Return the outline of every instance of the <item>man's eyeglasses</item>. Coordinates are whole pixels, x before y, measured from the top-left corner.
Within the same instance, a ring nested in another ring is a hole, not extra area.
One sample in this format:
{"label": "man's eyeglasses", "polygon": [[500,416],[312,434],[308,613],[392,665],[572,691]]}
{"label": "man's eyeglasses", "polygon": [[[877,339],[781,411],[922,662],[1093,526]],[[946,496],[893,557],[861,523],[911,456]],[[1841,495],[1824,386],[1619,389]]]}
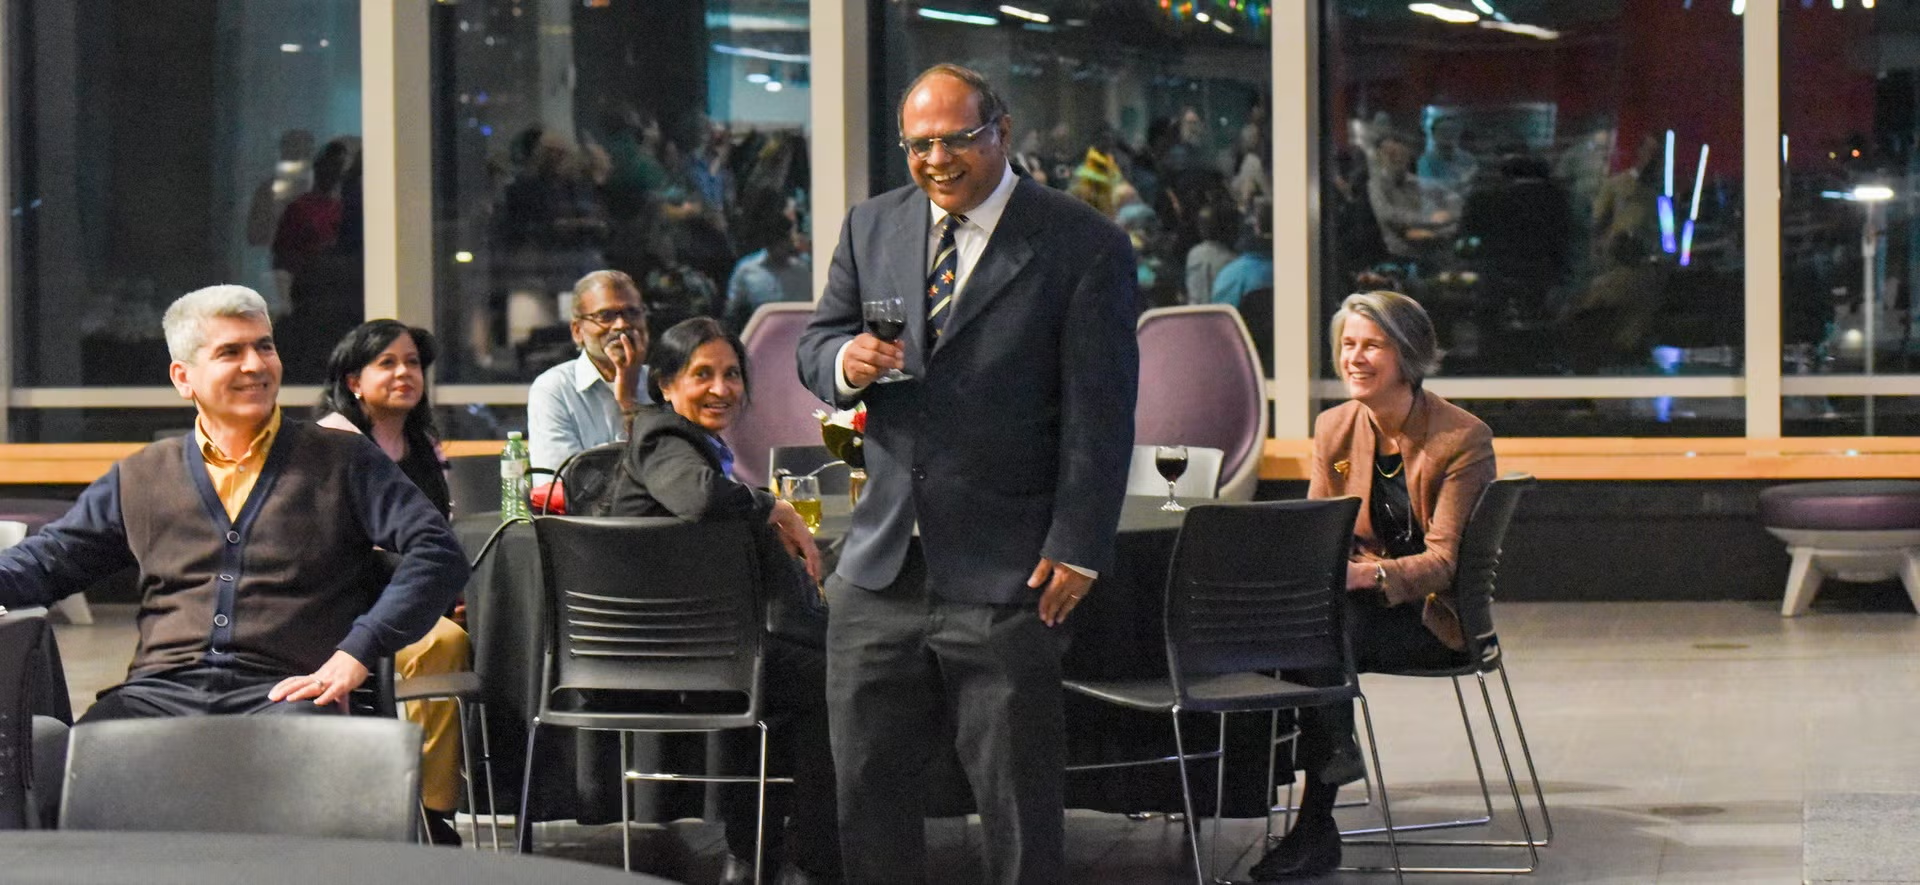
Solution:
{"label": "man's eyeglasses", "polygon": [[625,319],[629,325],[638,325],[647,315],[645,309],[638,307],[611,308],[589,313],[582,313],[574,315],[576,319],[590,321],[602,327],[613,327],[620,319]]}
{"label": "man's eyeglasses", "polygon": [[936,136],[907,138],[903,136],[898,143],[901,147],[917,157],[925,157],[931,153],[936,143],[943,145],[949,153],[960,153],[969,150],[982,134],[997,122],[997,118],[985,122],[971,130]]}

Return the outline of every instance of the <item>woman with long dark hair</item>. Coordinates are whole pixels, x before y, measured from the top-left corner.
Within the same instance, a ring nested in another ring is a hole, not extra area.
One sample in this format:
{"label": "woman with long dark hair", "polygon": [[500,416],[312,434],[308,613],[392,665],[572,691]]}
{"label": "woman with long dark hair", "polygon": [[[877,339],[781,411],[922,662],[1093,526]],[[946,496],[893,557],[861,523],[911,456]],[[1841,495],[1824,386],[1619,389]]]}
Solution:
{"label": "woman with long dark hair", "polygon": [[[380,446],[443,515],[450,515],[452,505],[425,376],[437,353],[432,333],[389,319],[367,321],[349,332],[335,347],[329,359],[318,423],[323,426],[363,434]],[[459,733],[456,704],[450,700],[409,703],[408,718],[422,726],[424,733],[422,768],[422,800],[428,811],[430,836],[435,843],[460,844],[450,822],[458,799]],[[427,636],[395,656],[395,674],[401,678],[465,671],[470,665],[470,644],[463,627],[443,616]]]}

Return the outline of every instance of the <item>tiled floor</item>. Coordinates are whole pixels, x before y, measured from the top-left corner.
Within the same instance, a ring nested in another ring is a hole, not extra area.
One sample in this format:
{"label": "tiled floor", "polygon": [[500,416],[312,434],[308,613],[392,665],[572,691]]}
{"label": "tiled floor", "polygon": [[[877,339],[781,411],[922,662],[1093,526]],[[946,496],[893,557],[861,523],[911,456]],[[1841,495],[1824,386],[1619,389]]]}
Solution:
{"label": "tiled floor", "polygon": [[[1810,794],[1919,792],[1920,618],[1902,612],[1849,612],[1819,607],[1808,617],[1786,621],[1765,603],[1534,603],[1502,606],[1502,637],[1535,756],[1546,783],[1557,834],[1535,877],[1409,876],[1409,880],[1468,884],[1504,880],[1595,883],[1797,883],[1803,881],[1803,803]],[[1441,683],[1369,676],[1367,682],[1397,813],[1404,822],[1469,811],[1478,803],[1452,693]],[[1190,881],[1180,828],[1161,817],[1139,822],[1116,816],[1074,813],[1068,823],[1072,881],[1108,885]],[[90,701],[94,691],[119,679],[134,640],[126,608],[99,606],[96,627],[60,627],[60,640],[77,710]],[[713,881],[720,844],[712,827],[680,826],[642,839],[651,870],[693,882]],[[930,827],[940,882],[977,882],[978,827],[943,819]],[[618,864],[618,837],[615,828],[550,827],[543,835],[542,850]],[[1473,849],[1408,849],[1408,863],[1510,864],[1520,852]],[[1222,855],[1243,871],[1261,831],[1259,821],[1229,821]],[[1378,882],[1383,877],[1348,873],[1331,881]],[[1352,849],[1348,860],[1377,861],[1375,851]],[[1359,823],[1367,810],[1343,812]]]}

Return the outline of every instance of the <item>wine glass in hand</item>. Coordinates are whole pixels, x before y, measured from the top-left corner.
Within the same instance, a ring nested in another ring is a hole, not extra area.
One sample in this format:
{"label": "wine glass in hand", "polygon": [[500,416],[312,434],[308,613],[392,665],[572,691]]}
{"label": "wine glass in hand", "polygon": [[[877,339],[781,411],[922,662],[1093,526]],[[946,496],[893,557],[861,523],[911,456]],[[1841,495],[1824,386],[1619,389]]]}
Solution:
{"label": "wine glass in hand", "polygon": [[[894,342],[900,338],[906,327],[906,313],[903,299],[897,295],[884,295],[862,302],[863,317],[867,331],[883,341]],[[895,369],[891,369],[874,382],[885,383],[907,380],[913,377]]]}
{"label": "wine glass in hand", "polygon": [[1168,491],[1168,500],[1159,508],[1164,512],[1183,512],[1186,508],[1179,504],[1175,496],[1175,486],[1177,481],[1185,472],[1188,462],[1188,451],[1184,445],[1156,446],[1155,455],[1155,466],[1160,475],[1167,481]]}

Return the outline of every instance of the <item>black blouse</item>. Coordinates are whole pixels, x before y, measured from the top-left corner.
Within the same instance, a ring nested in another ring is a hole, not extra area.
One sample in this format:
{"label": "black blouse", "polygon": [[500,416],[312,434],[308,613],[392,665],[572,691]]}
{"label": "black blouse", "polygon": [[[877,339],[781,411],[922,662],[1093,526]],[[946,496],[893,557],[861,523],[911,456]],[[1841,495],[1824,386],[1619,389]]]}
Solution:
{"label": "black blouse", "polygon": [[1374,474],[1369,503],[1369,514],[1375,534],[1385,548],[1390,558],[1398,558],[1425,552],[1424,533],[1413,517],[1405,470],[1404,454],[1386,454],[1376,451],[1373,463]]}

